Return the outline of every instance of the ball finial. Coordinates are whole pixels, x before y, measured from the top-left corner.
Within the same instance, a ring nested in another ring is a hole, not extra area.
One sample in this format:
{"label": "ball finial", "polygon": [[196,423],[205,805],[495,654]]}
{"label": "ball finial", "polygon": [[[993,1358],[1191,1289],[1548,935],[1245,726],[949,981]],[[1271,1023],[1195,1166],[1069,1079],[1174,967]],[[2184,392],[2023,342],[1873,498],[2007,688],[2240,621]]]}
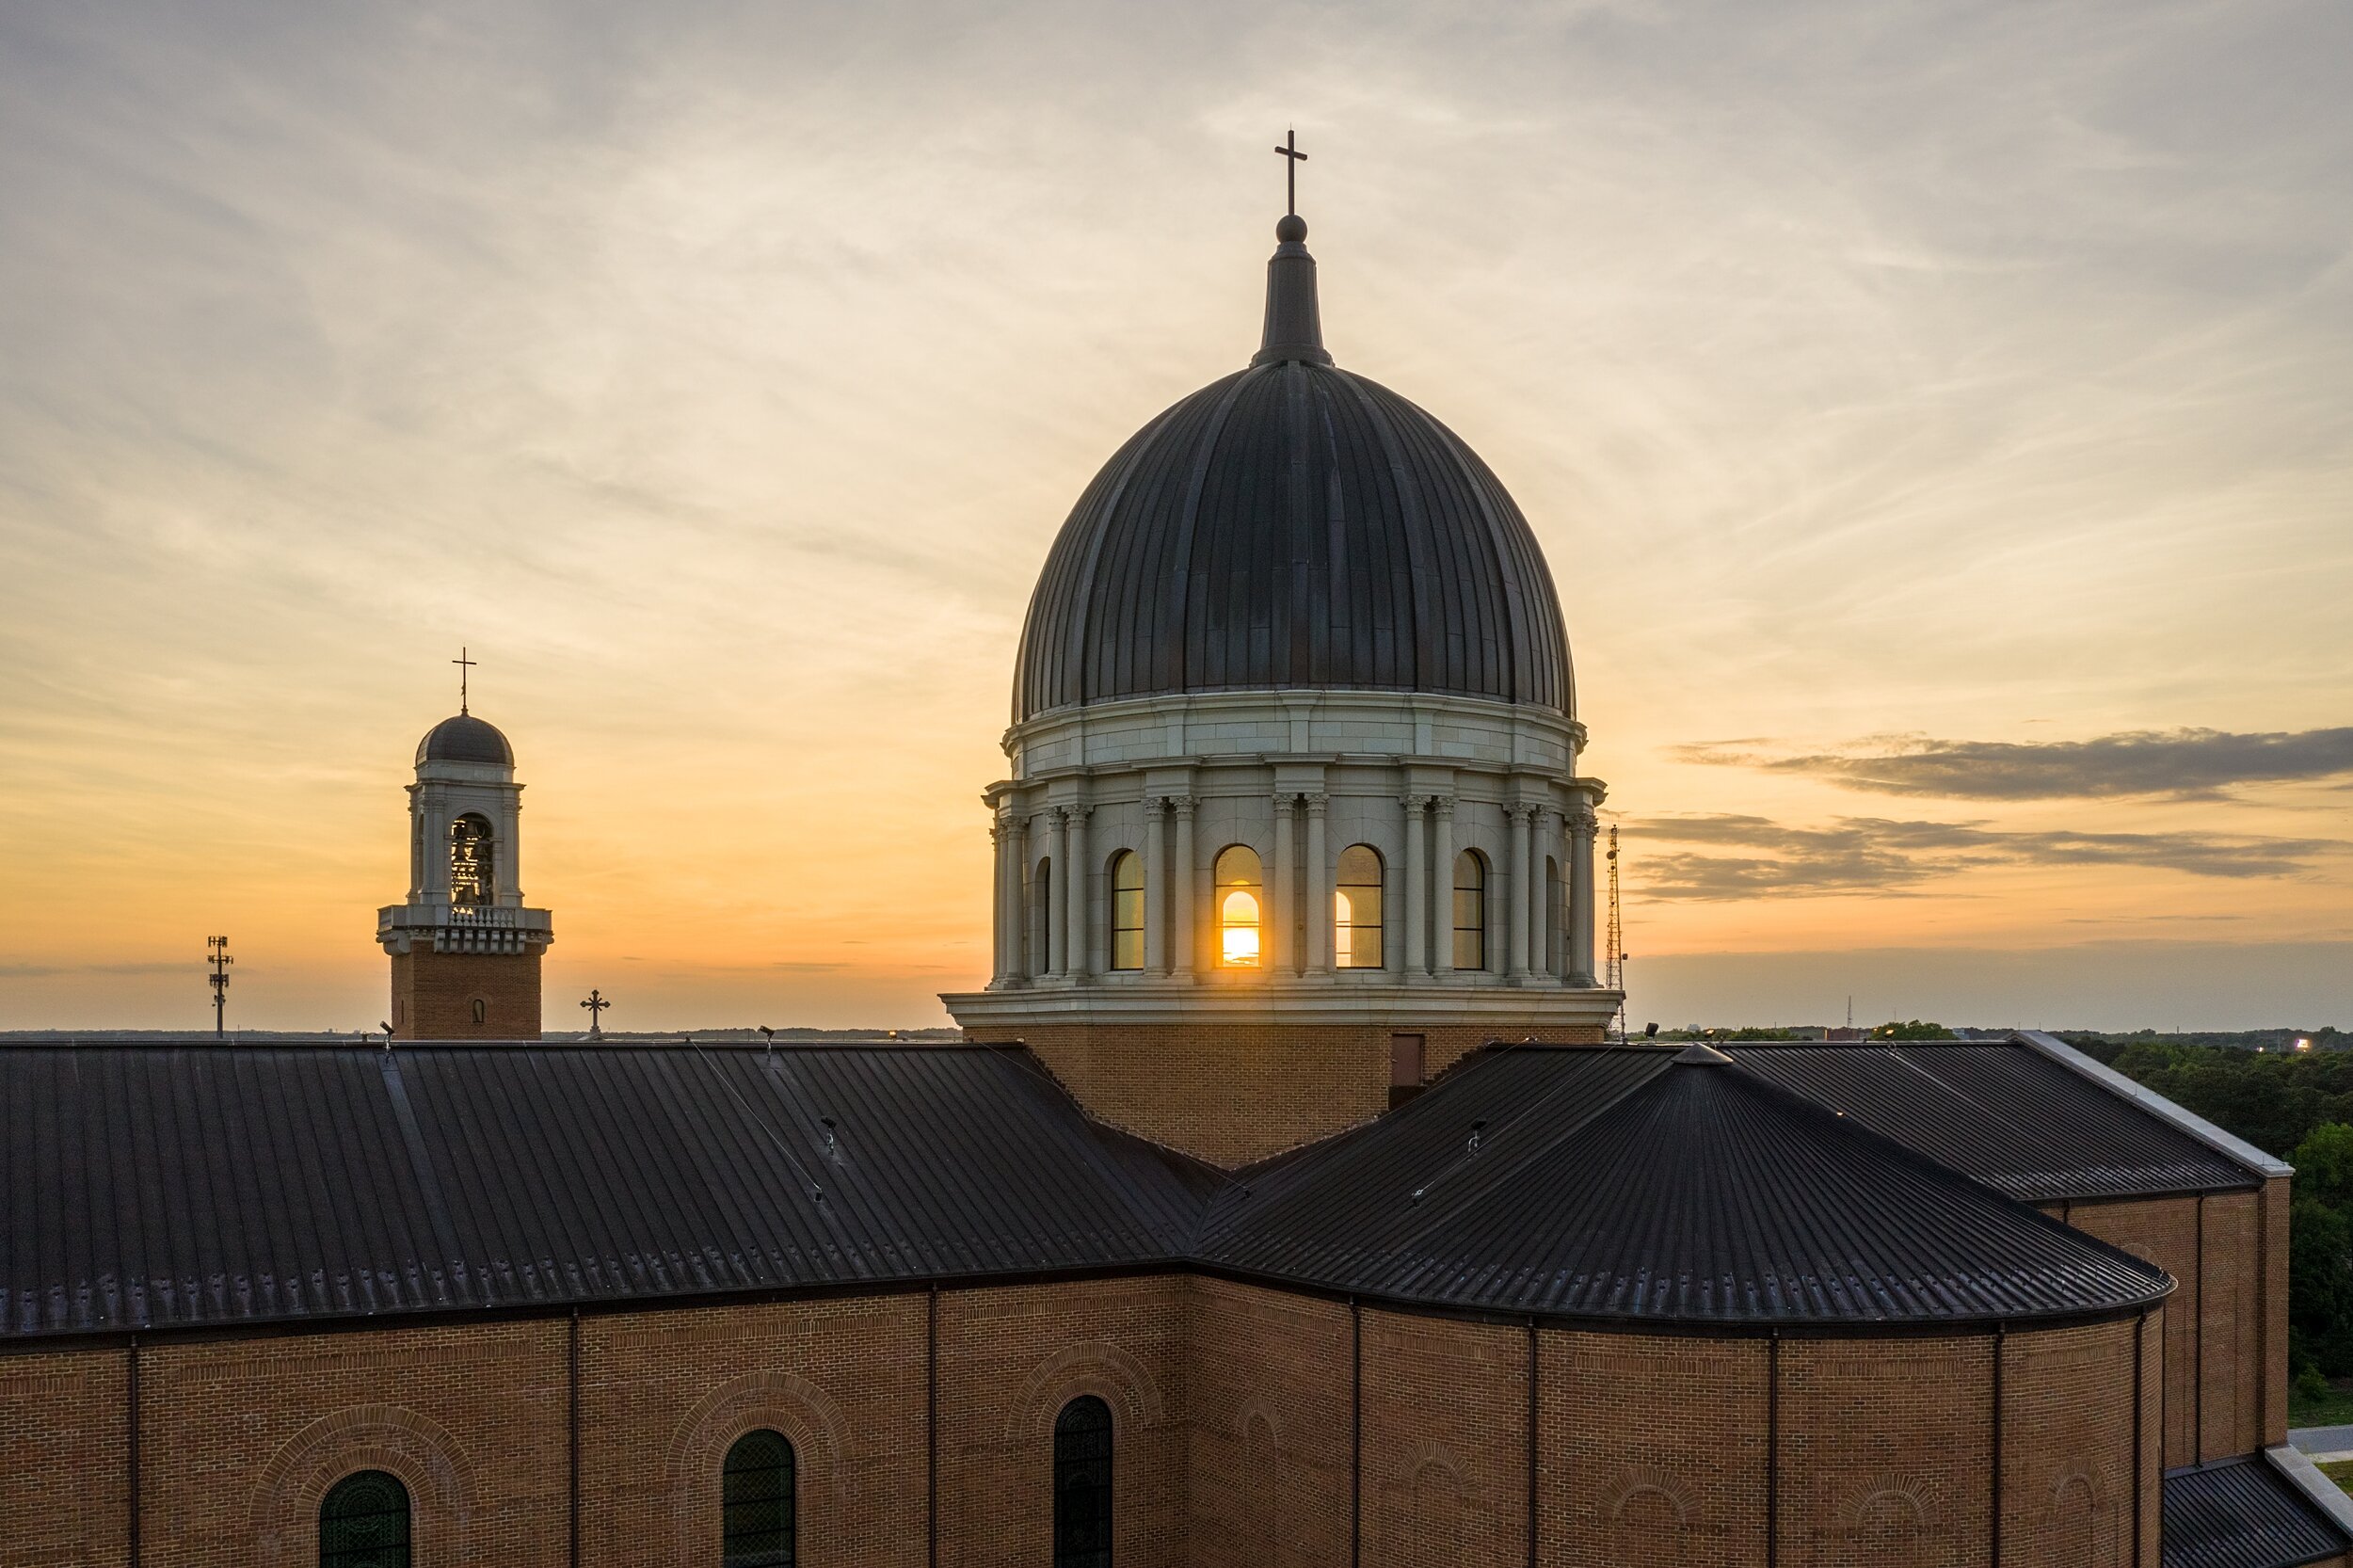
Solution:
{"label": "ball finial", "polygon": [[1279,242],[1293,243],[1304,241],[1307,232],[1307,225],[1304,219],[1295,214],[1290,214],[1278,220],[1275,232]]}

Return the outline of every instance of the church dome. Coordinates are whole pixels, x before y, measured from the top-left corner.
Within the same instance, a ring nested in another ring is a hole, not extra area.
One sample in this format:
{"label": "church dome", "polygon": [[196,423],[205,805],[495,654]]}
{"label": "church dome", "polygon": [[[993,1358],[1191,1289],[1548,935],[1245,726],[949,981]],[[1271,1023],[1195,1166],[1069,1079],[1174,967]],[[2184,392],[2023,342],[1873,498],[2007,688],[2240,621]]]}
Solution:
{"label": "church dome", "polygon": [[1574,693],[1566,633],[1554,584],[1531,529],[1501,483],[1465,443],[1428,412],[1381,385],[1336,367],[1321,344],[1313,260],[1304,247],[1305,222],[1286,217],[1270,268],[1264,344],[1249,367],[1183,398],[1129,440],[1087,487],[1053,545],[1027,615],[1013,699],[1016,723],[1057,709],[1138,697],[1229,690],[1347,689],[1445,694],[1538,706],[1574,716]]}
{"label": "church dome", "polygon": [[511,745],[497,727],[463,712],[436,725],[419,743],[414,760],[419,766],[430,761],[461,762],[512,767],[515,762]]}

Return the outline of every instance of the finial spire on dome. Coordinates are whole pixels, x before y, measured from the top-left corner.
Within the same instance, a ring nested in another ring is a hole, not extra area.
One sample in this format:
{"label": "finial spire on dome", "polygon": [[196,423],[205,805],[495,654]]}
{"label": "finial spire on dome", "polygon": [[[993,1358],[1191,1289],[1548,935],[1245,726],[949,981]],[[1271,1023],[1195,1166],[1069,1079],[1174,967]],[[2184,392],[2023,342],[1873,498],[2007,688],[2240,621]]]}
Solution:
{"label": "finial spire on dome", "polygon": [[1295,360],[1329,365],[1334,361],[1322,345],[1314,260],[1303,245],[1308,229],[1296,211],[1296,169],[1307,155],[1296,150],[1295,131],[1287,133],[1287,142],[1273,149],[1286,157],[1288,211],[1276,226],[1277,248],[1270,262],[1262,345],[1251,362],[1255,365]]}

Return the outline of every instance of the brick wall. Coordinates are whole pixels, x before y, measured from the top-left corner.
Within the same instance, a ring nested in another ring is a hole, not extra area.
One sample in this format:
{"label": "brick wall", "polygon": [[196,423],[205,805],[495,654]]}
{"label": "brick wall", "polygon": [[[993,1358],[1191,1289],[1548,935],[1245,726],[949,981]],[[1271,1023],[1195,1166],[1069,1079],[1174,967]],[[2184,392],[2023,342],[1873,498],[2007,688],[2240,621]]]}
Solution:
{"label": "brick wall", "polygon": [[1187,1380],[1190,1430],[1190,1527],[1193,1568],[1348,1568],[1353,1453],[1351,1314],[1344,1304],[1200,1277],[1190,1288]]}
{"label": "brick wall", "polygon": [[200,1342],[161,1342],[141,1351],[141,1489],[145,1562],[183,1568],[307,1568],[315,1565],[318,1505],[332,1483],[358,1469],[385,1469],[406,1483],[412,1501],[415,1560],[423,1564],[494,1561],[516,1568],[557,1568],[566,1562],[568,1482],[565,1323],[544,1320]]}
{"label": "brick wall", "polygon": [[1533,1033],[1562,1043],[1600,1043],[1599,1027],[1565,1032],[1529,1019],[1451,1029],[1376,1026],[1208,1022],[1182,1024],[1031,1024],[968,1031],[971,1039],[995,1045],[1020,1040],[1041,1058],[1089,1112],[1103,1120],[1229,1168],[1368,1121],[1388,1109],[1391,1037],[1397,1032],[1423,1036],[1426,1076],[1432,1077],[1492,1038],[1519,1039]]}
{"label": "brick wall", "polygon": [[2164,1462],[2168,1468],[2242,1454],[2285,1439],[2287,1178],[2278,1178],[2261,1195],[2254,1192],[2043,1206],[2073,1226],[2167,1270],[2179,1283],[2167,1305],[2164,1345]]}
{"label": "brick wall", "polygon": [[720,1472],[729,1447],[750,1431],[778,1431],[792,1444],[799,1514],[799,1561],[808,1568],[922,1564],[926,1538],[927,1297],[902,1294],[843,1301],[761,1304],[584,1318],[580,1328],[584,1562],[702,1565],[720,1557]]}
{"label": "brick wall", "polygon": [[129,1561],[126,1499],[128,1496],[128,1353],[115,1349],[0,1357],[0,1564],[77,1564],[116,1568]]}
{"label": "brick wall", "polygon": [[[441,952],[421,946],[408,952],[391,954],[392,1015],[389,1021],[403,1039],[540,1039],[542,1027],[541,952],[536,948],[516,954]],[[483,1002],[483,1021],[475,1022],[473,1003]]]}
{"label": "brick wall", "polygon": [[[927,1558],[930,1416],[936,1377],[939,1561],[952,1568],[1032,1568],[1050,1558],[1053,1417],[1070,1398],[1094,1393],[1114,1412],[1117,1558],[1123,1568],[1338,1568],[1351,1560],[1393,1565],[1521,1562],[1528,1554],[1529,1329],[1363,1307],[1348,1304],[1219,1280],[1161,1274],[1099,1281],[607,1315],[152,1344],[140,1351],[143,1561],[175,1566],[313,1563],[318,1499],[344,1474],[383,1467],[410,1487],[419,1562],[549,1568],[569,1560],[569,1376],[578,1338],[582,1561],[596,1564],[705,1564],[716,1549],[719,1465],[737,1436],[770,1427],[794,1443],[803,1563],[911,1568]],[[2128,1562],[2137,1456],[2148,1564],[2155,1561],[2162,1314],[2148,1320],[1993,1335],[1780,1341],[1540,1329],[1534,1336],[1540,1561],[1758,1566],[1772,1496],[1784,1564],[1982,1565],[1993,1551],[1995,1359],[2000,1364],[2002,1568]],[[104,1350],[0,1358],[0,1563],[125,1563],[128,1351]],[[2141,1435],[2134,1452],[2133,1339],[2146,1332]]]}

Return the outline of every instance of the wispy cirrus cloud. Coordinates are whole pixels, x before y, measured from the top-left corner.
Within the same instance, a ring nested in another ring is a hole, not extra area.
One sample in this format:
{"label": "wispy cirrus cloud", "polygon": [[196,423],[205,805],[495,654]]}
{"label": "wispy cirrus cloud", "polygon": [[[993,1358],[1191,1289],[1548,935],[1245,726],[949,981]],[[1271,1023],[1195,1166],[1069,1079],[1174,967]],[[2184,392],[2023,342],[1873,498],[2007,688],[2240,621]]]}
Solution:
{"label": "wispy cirrus cloud", "polygon": [[2083,741],[2029,743],[1946,740],[1925,737],[1869,737],[1844,750],[1776,756],[1749,742],[1708,743],[1676,747],[1673,754],[1682,760],[1812,775],[1849,789],[1893,794],[1993,800],[2160,796],[2181,799],[2217,799],[2240,785],[2353,778],[2353,726],[2286,732],[2236,733],[2206,728],[2124,732]]}
{"label": "wispy cirrus cloud", "polygon": [[2289,877],[2306,872],[2320,857],[2345,847],[2330,840],[2181,833],[2089,833],[2067,830],[2008,831],[1980,824],[1842,817],[1824,826],[1794,827],[1752,815],[1710,813],[1631,820],[1624,825],[1631,840],[1706,847],[1635,856],[1644,895],[1660,899],[1725,900],[1761,895],[1817,896],[1864,892],[1897,894],[1968,870],[2009,865],[2099,865],[2163,870],[2204,877],[2236,879]]}

